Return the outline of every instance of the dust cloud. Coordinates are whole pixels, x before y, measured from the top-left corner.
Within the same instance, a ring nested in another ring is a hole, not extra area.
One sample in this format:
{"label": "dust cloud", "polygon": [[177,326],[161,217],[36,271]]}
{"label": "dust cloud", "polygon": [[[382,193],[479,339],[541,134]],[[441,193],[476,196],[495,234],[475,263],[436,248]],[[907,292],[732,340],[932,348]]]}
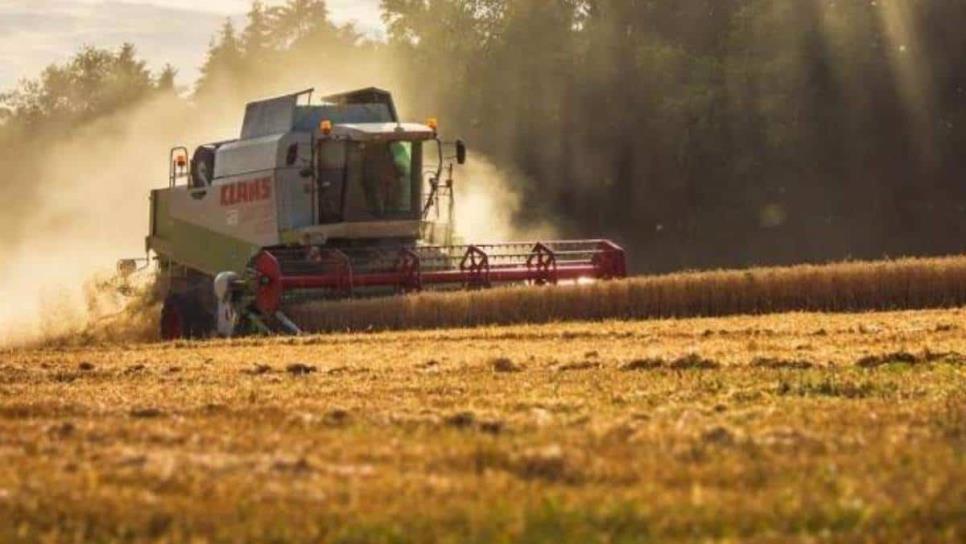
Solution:
{"label": "dust cloud", "polygon": [[166,98],[148,102],[123,114],[103,119],[81,129],[66,140],[50,145],[38,170],[35,205],[23,211],[23,235],[14,248],[7,248],[5,258],[7,272],[0,288],[0,296],[6,302],[0,309],[0,342],[11,343],[61,335],[84,328],[89,321],[119,310],[123,302],[92,307],[89,293],[85,294],[84,285],[110,276],[118,258],[145,258],[144,238],[148,230],[149,190],[167,185],[168,148],[181,141],[215,139],[225,134],[228,127],[207,118],[203,124],[196,123],[198,116],[180,100]]}
{"label": "dust cloud", "polygon": [[454,173],[455,209],[455,231],[458,238],[465,243],[550,240],[557,237],[555,228],[549,221],[539,222],[525,227],[518,225],[516,218],[524,211],[520,188],[527,182],[522,173],[511,170],[498,168],[488,157],[471,149],[466,166]]}

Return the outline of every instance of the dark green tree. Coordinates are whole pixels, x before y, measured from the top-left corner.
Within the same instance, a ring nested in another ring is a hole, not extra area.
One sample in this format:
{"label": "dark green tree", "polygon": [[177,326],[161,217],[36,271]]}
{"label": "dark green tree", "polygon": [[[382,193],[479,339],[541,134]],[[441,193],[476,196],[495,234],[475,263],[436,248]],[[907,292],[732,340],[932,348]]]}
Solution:
{"label": "dark green tree", "polygon": [[324,0],[286,0],[285,4],[269,8],[268,13],[270,19],[271,33],[274,42],[281,47],[289,46],[320,30],[333,30],[327,6]]}
{"label": "dark green tree", "polygon": [[170,64],[165,64],[161,72],[157,77],[156,84],[157,89],[163,93],[174,94],[177,92],[176,83],[177,70]]}
{"label": "dark green tree", "polygon": [[15,90],[0,95],[0,99],[11,111],[10,117],[15,123],[25,125],[41,125],[49,121],[78,123],[85,122],[116,111],[135,103],[156,91],[157,87],[144,61],[137,58],[136,50],[132,44],[125,44],[116,51],[91,47],[85,47],[65,64],[48,66],[37,79],[24,80]]}
{"label": "dark green tree", "polygon": [[241,47],[246,59],[249,63],[264,59],[265,55],[272,49],[272,22],[261,0],[255,0],[246,16],[247,23],[241,37]]}
{"label": "dark green tree", "polygon": [[234,25],[230,19],[226,19],[217,37],[212,39],[205,62],[201,69],[201,75],[196,85],[196,93],[200,96],[216,92],[219,85],[230,85],[242,77],[245,66],[242,45],[236,33]]}

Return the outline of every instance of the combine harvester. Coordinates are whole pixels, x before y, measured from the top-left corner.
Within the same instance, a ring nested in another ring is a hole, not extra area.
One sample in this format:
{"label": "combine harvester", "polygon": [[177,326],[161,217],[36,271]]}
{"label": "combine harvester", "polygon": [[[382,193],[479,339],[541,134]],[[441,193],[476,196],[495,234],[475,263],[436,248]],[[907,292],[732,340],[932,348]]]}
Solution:
{"label": "combine harvester", "polygon": [[[166,339],[303,332],[285,314],[286,305],[310,300],[389,295],[431,289],[476,289],[498,284],[521,283],[543,285],[586,278],[605,279],[626,277],[625,251],[607,240],[523,242],[465,245],[453,244],[453,163],[465,163],[466,149],[461,141],[455,141],[455,157],[445,159],[435,119],[423,124],[399,122],[391,94],[375,88],[324,97],[320,105],[311,105],[312,90],[248,104],[239,139],[198,146],[190,158],[187,147],[171,149],[169,187],[150,192],[150,231],[145,244],[157,261],[157,284],[162,300],[161,336]],[[135,262],[121,261],[120,270],[130,272]],[[437,163],[424,169],[424,154]]]}

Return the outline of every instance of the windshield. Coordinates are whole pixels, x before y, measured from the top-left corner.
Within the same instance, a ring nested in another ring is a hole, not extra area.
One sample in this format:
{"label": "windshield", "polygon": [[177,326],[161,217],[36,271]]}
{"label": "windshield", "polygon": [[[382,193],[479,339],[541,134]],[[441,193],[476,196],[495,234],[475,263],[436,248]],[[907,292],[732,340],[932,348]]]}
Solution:
{"label": "windshield", "polygon": [[348,193],[346,213],[349,220],[364,220],[394,218],[401,219],[418,218],[420,206],[419,202],[421,162],[421,144],[417,142],[350,142],[348,146]]}
{"label": "windshield", "polygon": [[422,142],[365,142],[327,141],[320,144],[318,154],[319,222],[324,224],[346,221],[369,221],[387,219],[407,220],[421,218]]}

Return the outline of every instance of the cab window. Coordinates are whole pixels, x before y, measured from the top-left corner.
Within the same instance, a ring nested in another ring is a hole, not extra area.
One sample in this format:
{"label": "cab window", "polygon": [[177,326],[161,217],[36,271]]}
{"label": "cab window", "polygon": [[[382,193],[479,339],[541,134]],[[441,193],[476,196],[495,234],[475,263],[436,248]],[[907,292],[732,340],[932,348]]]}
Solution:
{"label": "cab window", "polygon": [[346,153],[347,183],[346,215],[348,220],[407,219],[418,219],[420,207],[419,200],[421,177],[421,144],[417,142],[350,142]]}

